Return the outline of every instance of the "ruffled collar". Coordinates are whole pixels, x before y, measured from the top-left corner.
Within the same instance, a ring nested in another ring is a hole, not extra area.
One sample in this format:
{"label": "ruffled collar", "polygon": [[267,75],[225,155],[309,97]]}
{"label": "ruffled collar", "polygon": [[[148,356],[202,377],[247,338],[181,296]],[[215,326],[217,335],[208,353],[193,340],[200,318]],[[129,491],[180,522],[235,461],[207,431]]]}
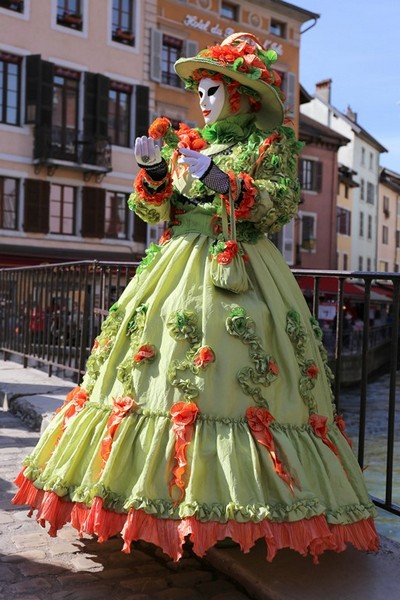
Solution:
{"label": "ruffled collar", "polygon": [[255,115],[246,113],[244,114],[235,115],[208,125],[199,130],[202,137],[210,144],[226,144],[239,142],[248,139],[255,127]]}

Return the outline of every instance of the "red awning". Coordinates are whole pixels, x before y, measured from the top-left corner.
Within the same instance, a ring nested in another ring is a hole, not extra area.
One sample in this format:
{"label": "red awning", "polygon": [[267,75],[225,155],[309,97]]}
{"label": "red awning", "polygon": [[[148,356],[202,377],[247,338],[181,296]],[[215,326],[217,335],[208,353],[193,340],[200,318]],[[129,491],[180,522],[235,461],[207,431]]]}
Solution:
{"label": "red awning", "polygon": [[[339,279],[332,277],[319,277],[319,289],[321,293],[337,295],[339,288]],[[361,300],[364,295],[364,290],[362,286],[356,285],[345,280],[344,285],[344,294],[347,298],[351,296]],[[300,276],[296,278],[298,283],[303,292],[313,293],[314,288],[314,282],[315,278],[310,276]]]}
{"label": "red awning", "polygon": [[[361,284],[356,284],[346,280],[344,282],[344,298],[350,299],[361,302],[364,300],[365,292],[364,286]],[[339,279],[334,277],[319,277],[319,287],[320,293],[336,296],[339,289]],[[382,289],[376,286],[371,286],[370,293],[370,298],[372,302],[388,303],[393,295],[389,289]],[[301,289],[306,295],[312,295],[314,288],[314,277],[301,275],[303,276],[295,277]]]}

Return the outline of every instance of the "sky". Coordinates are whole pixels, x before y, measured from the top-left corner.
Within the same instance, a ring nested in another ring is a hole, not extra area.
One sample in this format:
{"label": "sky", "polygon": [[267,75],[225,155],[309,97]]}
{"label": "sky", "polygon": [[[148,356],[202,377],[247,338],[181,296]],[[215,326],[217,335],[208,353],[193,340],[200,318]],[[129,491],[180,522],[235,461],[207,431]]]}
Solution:
{"label": "sky", "polygon": [[[300,62],[300,82],[309,94],[314,95],[316,82],[326,79],[332,79],[331,90],[331,104],[341,112],[346,112],[348,104],[357,115],[357,122],[376,140],[389,151],[380,155],[380,165],[400,174],[400,46],[399,42],[400,8],[400,0],[291,0],[292,4],[320,15],[316,25],[301,35]],[[312,24],[312,20],[302,25],[302,31]]]}

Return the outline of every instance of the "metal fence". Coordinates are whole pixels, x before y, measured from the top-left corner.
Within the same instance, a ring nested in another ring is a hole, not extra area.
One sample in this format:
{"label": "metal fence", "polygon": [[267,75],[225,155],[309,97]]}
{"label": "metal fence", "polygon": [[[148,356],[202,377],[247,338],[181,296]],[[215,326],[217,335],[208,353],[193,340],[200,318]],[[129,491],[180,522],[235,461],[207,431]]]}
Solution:
{"label": "metal fence", "polygon": [[[93,342],[110,307],[118,298],[136,271],[137,263],[83,261],[30,267],[0,269],[0,349],[6,359],[12,356],[20,358],[25,366],[35,364],[47,369],[50,376],[54,371],[80,382]],[[387,402],[386,477],[384,498],[372,498],[378,507],[400,516],[400,506],[393,502],[396,400],[396,378],[399,356],[400,274],[384,273],[292,270],[301,285],[305,278],[311,278],[312,285],[303,290],[312,312],[319,320],[324,333],[324,340],[335,376],[334,393],[338,411],[341,411],[341,391],[344,385],[357,383],[359,391],[358,458],[360,465],[364,468],[366,439],[367,385],[372,373],[378,369],[385,369],[390,379]],[[351,291],[346,288],[352,282]]]}

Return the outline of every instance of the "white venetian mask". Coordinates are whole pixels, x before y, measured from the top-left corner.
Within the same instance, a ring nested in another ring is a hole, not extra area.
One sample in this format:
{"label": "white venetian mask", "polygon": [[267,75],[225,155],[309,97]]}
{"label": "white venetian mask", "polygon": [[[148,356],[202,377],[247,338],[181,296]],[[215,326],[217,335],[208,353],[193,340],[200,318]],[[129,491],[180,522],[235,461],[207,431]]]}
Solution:
{"label": "white venetian mask", "polygon": [[204,78],[200,80],[198,88],[199,100],[205,123],[208,124],[214,123],[220,115],[224,106],[226,92],[223,83],[209,78]]}

